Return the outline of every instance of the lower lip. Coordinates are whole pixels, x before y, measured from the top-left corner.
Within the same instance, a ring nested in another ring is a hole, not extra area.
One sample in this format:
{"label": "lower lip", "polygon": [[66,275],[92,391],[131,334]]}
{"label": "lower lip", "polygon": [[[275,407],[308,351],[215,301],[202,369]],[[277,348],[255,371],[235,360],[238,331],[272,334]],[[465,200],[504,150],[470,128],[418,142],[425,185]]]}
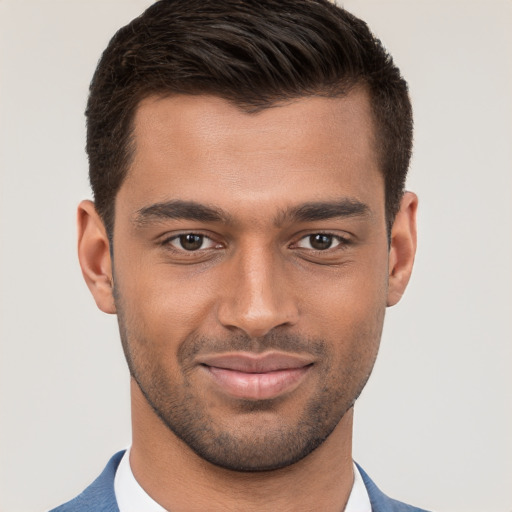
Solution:
{"label": "lower lip", "polygon": [[285,369],[262,373],[249,373],[233,370],[208,366],[206,367],[210,374],[223,391],[236,398],[251,400],[263,400],[275,398],[283,394],[293,391],[300,383],[311,367],[310,365],[304,367],[298,368]]}

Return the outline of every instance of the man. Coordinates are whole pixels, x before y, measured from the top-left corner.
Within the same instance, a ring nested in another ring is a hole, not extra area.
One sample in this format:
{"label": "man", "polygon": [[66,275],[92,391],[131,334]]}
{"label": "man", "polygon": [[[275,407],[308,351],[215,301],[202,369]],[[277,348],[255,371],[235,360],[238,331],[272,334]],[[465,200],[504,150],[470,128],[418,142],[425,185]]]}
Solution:
{"label": "man", "polygon": [[325,0],[162,0],[117,33],[105,51],[93,79],[87,111],[90,176],[95,200],[79,204],[79,257],[84,277],[100,310],[118,316],[121,339],[131,375],[133,439],[130,450],[116,454],[96,481],[74,500],[54,510],[186,511],[215,510],[270,511],[419,511],[385,496],[351,458],[353,407],[370,374],[377,354],[386,306],[397,304],[410,278],[416,246],[416,195],[403,191],[412,143],[412,118],[406,83],[386,52],[361,21]]}

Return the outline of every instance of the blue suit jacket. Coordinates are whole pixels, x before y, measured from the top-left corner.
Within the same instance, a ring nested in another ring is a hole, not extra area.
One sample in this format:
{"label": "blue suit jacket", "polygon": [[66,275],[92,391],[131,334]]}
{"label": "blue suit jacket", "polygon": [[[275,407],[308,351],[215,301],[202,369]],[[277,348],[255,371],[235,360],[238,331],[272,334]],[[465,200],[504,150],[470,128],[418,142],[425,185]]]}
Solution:
{"label": "blue suit jacket", "polygon": [[[117,468],[124,453],[123,451],[117,453],[112,457],[103,471],[97,479],[79,495],[70,501],[50,511],[51,512],[119,512],[115,496],[114,485],[114,479]],[[372,512],[428,512],[423,509],[416,508],[392,499],[383,494],[363,470],[358,466],[369,495],[372,507]]]}

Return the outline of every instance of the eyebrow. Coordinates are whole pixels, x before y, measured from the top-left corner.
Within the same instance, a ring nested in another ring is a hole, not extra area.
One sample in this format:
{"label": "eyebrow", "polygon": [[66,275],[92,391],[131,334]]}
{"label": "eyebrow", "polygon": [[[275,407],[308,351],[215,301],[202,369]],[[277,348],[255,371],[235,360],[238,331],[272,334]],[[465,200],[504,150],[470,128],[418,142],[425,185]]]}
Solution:
{"label": "eyebrow", "polygon": [[310,222],[338,218],[358,217],[363,216],[369,216],[371,212],[370,208],[365,204],[358,200],[353,198],[340,198],[342,199],[331,201],[322,201],[305,203],[295,208],[282,212],[276,220],[276,224],[281,224],[286,221]]}
{"label": "eyebrow", "polygon": [[[178,220],[189,220],[203,222],[213,222],[232,223],[233,219],[229,214],[220,208],[204,205],[195,201],[172,200],[153,204],[142,208],[136,212],[134,221],[137,225],[142,227],[153,221],[173,219]],[[311,222],[330,219],[363,216],[368,216],[371,212],[368,206],[356,199],[350,198],[343,198],[338,200],[311,202],[305,203],[293,208],[286,209],[278,214],[274,220],[274,225],[279,226],[287,222]]]}
{"label": "eyebrow", "polygon": [[201,204],[193,201],[171,200],[172,201],[161,202],[142,208],[136,212],[135,221],[139,226],[143,226],[153,220],[161,220],[174,219],[191,220],[203,222],[229,222],[230,216],[221,209]]}

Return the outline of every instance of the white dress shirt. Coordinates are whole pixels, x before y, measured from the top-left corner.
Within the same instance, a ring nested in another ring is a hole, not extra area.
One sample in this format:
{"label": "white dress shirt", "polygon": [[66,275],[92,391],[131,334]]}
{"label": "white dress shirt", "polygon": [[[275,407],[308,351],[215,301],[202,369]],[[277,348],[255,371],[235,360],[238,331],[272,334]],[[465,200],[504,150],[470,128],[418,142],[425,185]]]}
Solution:
{"label": "white dress shirt", "polygon": [[[118,467],[115,477],[114,484],[115,494],[120,512],[166,512],[166,510],[149,496],[140,485],[135,478],[131,469],[129,459],[130,449],[127,449]],[[369,497],[365,486],[361,476],[356,466],[354,464],[354,483],[346,506],[343,512],[371,512],[371,506]]]}

